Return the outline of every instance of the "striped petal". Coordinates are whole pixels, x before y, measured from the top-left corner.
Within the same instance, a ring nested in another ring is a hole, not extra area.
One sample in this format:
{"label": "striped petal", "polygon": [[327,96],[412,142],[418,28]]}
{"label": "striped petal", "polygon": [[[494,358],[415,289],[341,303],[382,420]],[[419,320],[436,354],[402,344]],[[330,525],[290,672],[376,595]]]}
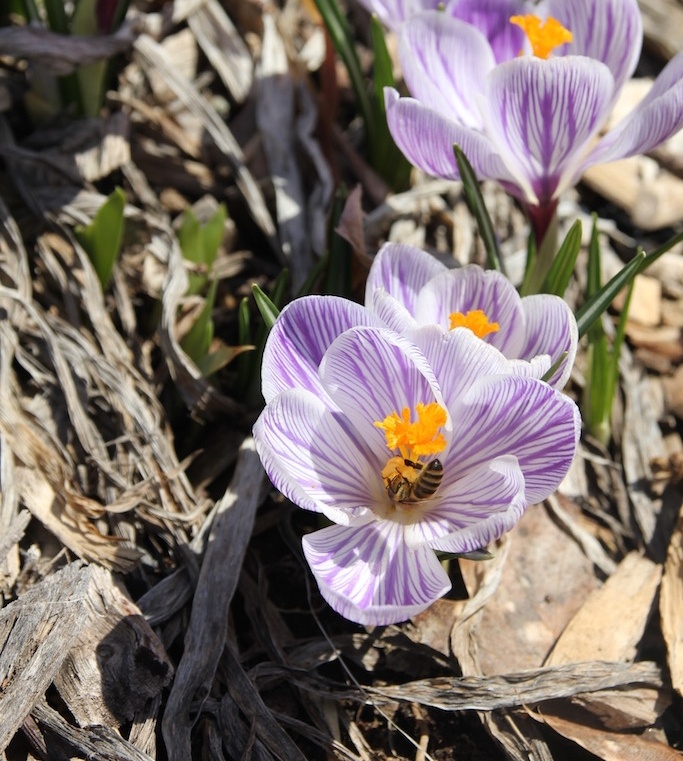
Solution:
{"label": "striped petal", "polygon": [[573,41],[556,50],[557,54],[586,56],[602,62],[611,70],[618,91],[634,72],[640,56],[643,34],[641,14],[636,0],[546,0],[544,7],[545,12],[559,21],[572,32]]}
{"label": "striped petal", "polygon": [[331,296],[307,296],[292,302],[283,309],[269,335],[264,351],[262,367],[262,393],[267,403],[284,390],[292,388],[304,388],[319,396],[323,391],[318,378],[318,367],[324,353],[337,336],[354,325],[381,325],[380,321],[360,305],[342,298]]}
{"label": "striped petal", "polygon": [[[443,397],[433,372],[426,359],[412,343],[390,331],[370,328],[355,328],[346,332],[336,339],[326,354],[320,367],[320,379],[329,396],[342,411],[353,427],[373,451],[384,455],[388,452],[384,433],[373,424],[395,411],[399,413],[406,407],[413,411],[418,401],[427,404],[434,402],[444,406]],[[447,436],[450,423],[443,432]]]}
{"label": "striped petal", "polygon": [[380,472],[383,464],[339,417],[310,392],[299,390],[287,390],[268,404],[258,419],[253,430],[256,447],[265,469],[273,485],[287,497],[301,507],[323,513],[335,522],[345,524],[354,521],[370,520],[373,516],[368,507],[386,498]]}
{"label": "striped petal", "polygon": [[403,526],[393,522],[375,522],[359,527],[332,526],[305,536],[303,540],[303,550],[324,598],[332,608],[349,620],[366,625],[385,625],[404,621],[422,611],[451,588],[451,583],[432,550],[426,547],[410,549],[405,542]]}
{"label": "striped petal", "polygon": [[468,328],[458,328],[452,331],[446,331],[435,325],[427,325],[418,329],[411,337],[418,345],[429,362],[439,383],[448,410],[455,410],[464,396],[486,376],[512,373],[511,365],[499,351],[475,336]]}
{"label": "striped petal", "polygon": [[409,92],[425,106],[466,127],[481,130],[482,125],[475,99],[483,89],[486,75],[495,65],[493,53],[484,35],[477,29],[440,11],[430,11],[413,16],[402,26],[399,41],[399,60]]}
{"label": "striped petal", "polygon": [[489,334],[483,340],[499,349],[505,356],[518,357],[524,341],[524,315],[518,293],[509,280],[501,274],[492,270],[484,270],[475,265],[447,271],[443,276],[431,280],[422,290],[418,299],[415,316],[419,323],[437,323],[446,329],[450,328],[449,315],[456,312],[465,314],[469,311],[480,310],[484,311],[490,322],[497,322],[500,328],[498,332]]}
{"label": "striped petal", "polygon": [[396,299],[414,316],[417,297],[422,287],[434,277],[447,271],[447,268],[434,257],[421,249],[410,245],[397,243],[386,243],[380,249],[372,263],[366,285],[365,303],[367,308],[372,309],[372,293],[381,288]]}
{"label": "striped petal", "polygon": [[683,53],[680,53],[671,60],[660,74],[647,96],[643,99],[629,116],[624,119],[599,142],[587,157],[578,171],[583,172],[587,167],[595,164],[608,162],[650,151],[683,128]]}
{"label": "striped petal", "polygon": [[445,12],[449,15],[459,19],[479,29],[487,39],[492,49],[497,64],[509,60],[517,56],[525,47],[526,41],[524,33],[521,28],[510,23],[510,17],[534,12],[533,4],[520,0],[452,0],[446,5]]}
{"label": "striped petal", "polygon": [[426,544],[437,550],[452,552],[465,552],[483,547],[496,539],[512,527],[519,519],[526,505],[524,477],[515,456],[504,456],[489,462],[480,464],[459,479],[454,479],[447,460],[444,466],[444,478],[433,506],[426,511],[419,522],[406,527],[406,541],[411,547]]}
{"label": "striped petal", "polygon": [[506,455],[512,455],[517,458],[525,480],[525,496],[528,503],[542,501],[556,489],[569,468],[574,456],[580,432],[580,416],[574,402],[543,382],[519,376],[483,378],[451,413],[454,425],[449,459],[456,477],[463,476],[482,463]]}
{"label": "striped petal", "polygon": [[414,98],[400,97],[397,91],[391,88],[384,88],[387,123],[394,141],[411,163],[430,175],[447,179],[460,179],[453,149],[454,143],[460,146],[480,179],[496,179],[516,186],[515,178],[506,167],[489,138],[476,130],[465,127],[424,105]]}
{"label": "striped petal", "polygon": [[562,389],[568,380],[575,360],[578,341],[578,330],[575,317],[566,302],[559,297],[545,294],[524,297],[521,302],[526,320],[526,336],[524,345],[519,355],[523,359],[530,360],[539,355],[550,355],[552,365],[566,352],[567,356],[549,382],[554,388]]}
{"label": "striped petal", "polygon": [[[513,527],[521,517],[528,504],[524,492],[524,478],[515,457],[500,457],[490,463],[474,469],[452,487],[437,509],[433,518],[442,517],[438,529],[450,528],[449,533],[436,536],[429,541],[429,546],[441,552],[471,552],[494,542]],[[432,516],[430,512],[429,517],[431,525]]]}
{"label": "striped petal", "polygon": [[404,21],[411,16],[424,10],[432,10],[438,7],[442,0],[357,0],[370,12],[376,14],[385,26],[393,30],[397,30]]}
{"label": "striped petal", "polygon": [[607,67],[598,61],[576,56],[543,60],[533,57],[524,57],[499,65],[488,77],[484,114],[486,131],[517,183],[525,192],[530,203],[544,205],[550,203],[570,182],[590,141],[607,118],[614,87],[614,80]]}
{"label": "striped petal", "polygon": [[385,325],[389,329],[414,341],[413,335],[418,326],[416,321],[402,304],[395,298],[382,289],[378,289],[373,292],[370,298],[371,300],[368,307],[372,313],[376,315]]}

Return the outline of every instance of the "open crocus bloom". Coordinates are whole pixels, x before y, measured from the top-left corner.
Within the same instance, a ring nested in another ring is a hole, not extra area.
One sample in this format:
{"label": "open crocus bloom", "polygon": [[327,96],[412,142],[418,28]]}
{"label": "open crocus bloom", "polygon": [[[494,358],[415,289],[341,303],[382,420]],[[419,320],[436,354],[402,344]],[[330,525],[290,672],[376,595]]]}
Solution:
{"label": "open crocus bloom", "polygon": [[263,387],[267,405],[253,428],[258,452],[273,484],[299,507],[322,513],[334,524],[303,537],[303,549],[323,596],[338,613],[359,624],[380,625],[402,621],[423,610],[450,588],[450,582],[433,551],[465,553],[490,543],[514,526],[527,506],[545,498],[557,487],[573,459],[580,429],[577,405],[544,382],[519,375],[511,361],[465,328],[445,332],[435,325],[424,326],[423,344],[433,356],[439,356],[438,376],[422,351],[404,337],[376,324],[379,319],[358,305],[333,297],[307,297],[291,303],[281,314],[269,337],[263,360]]}
{"label": "open crocus bloom", "polygon": [[[529,16],[515,16],[514,25],[528,32],[527,55],[518,55],[522,50],[490,40],[491,14],[485,27],[477,28],[473,0],[461,1],[443,11],[426,11],[412,16],[401,26],[399,54],[403,74],[412,97],[402,97],[391,87],[385,90],[388,126],[396,143],[414,165],[433,175],[456,180],[459,176],[452,145],[460,145],[480,179],[495,179],[524,203],[541,240],[561,192],[577,182],[588,166],[650,151],[683,126],[683,53],[673,58],[662,72],[647,97],[620,124],[599,140],[595,138],[605,122],[621,88],[634,71],[642,43],[642,24],[636,0],[547,0],[533,9],[546,23]],[[498,8],[508,24],[520,3],[487,2],[492,13]],[[557,36],[557,26],[565,31]]]}
{"label": "open crocus bloom", "polygon": [[[473,265],[451,270],[420,249],[404,244],[387,243],[380,250],[374,260],[368,276],[365,302],[368,309],[382,319],[387,326],[421,346],[421,326],[437,324],[445,331],[458,327],[467,327],[482,340],[496,347],[509,359],[524,360],[518,364],[518,372],[541,377],[567,353],[549,382],[558,389],[563,388],[569,377],[577,351],[578,331],[575,318],[564,300],[556,296],[544,294],[521,298],[509,280],[495,271],[487,271]],[[429,361],[436,362],[437,358],[428,357]]]}

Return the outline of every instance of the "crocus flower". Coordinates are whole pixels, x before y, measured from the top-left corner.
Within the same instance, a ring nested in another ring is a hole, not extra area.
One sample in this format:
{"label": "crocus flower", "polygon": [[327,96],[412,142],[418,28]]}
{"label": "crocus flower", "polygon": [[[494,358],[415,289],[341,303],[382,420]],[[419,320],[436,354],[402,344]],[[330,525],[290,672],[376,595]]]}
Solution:
{"label": "crocus flower", "polygon": [[359,0],[360,4],[364,6],[367,10],[376,15],[384,25],[393,30],[398,29],[404,20],[424,10],[434,10],[438,8],[442,0]]}
{"label": "crocus flower", "polygon": [[387,243],[380,250],[374,260],[367,279],[365,305],[390,328],[421,346],[421,326],[437,324],[445,331],[458,327],[467,327],[482,340],[496,347],[509,359],[524,360],[517,364],[520,372],[541,377],[557,362],[563,360],[550,379],[551,384],[561,390],[568,380],[577,350],[578,332],[575,318],[565,301],[557,296],[542,294],[521,298],[509,280],[499,273],[471,265],[455,269],[449,269],[423,250],[406,244]]}
{"label": "crocus flower", "polygon": [[299,507],[324,514],[333,524],[303,537],[303,549],[324,598],[339,614],[361,624],[382,625],[402,621],[420,612],[450,588],[450,582],[433,551],[460,553],[481,548],[512,528],[528,505],[543,499],[556,488],[572,461],[579,433],[577,405],[544,382],[517,374],[516,369],[498,350],[462,327],[445,333],[436,325],[424,326],[423,344],[439,357],[438,377],[423,353],[407,339],[377,324],[380,320],[363,307],[335,297],[308,297],[294,301],[283,310],[270,334],[263,357],[263,389],[267,405],[253,428],[257,449],[272,483]]}
{"label": "crocus flower", "polygon": [[525,45],[525,34],[520,28],[509,23],[509,18],[514,15],[520,15],[532,12],[535,6],[530,0],[450,0],[446,2],[442,0],[359,0],[359,2],[378,17],[388,28],[397,31],[405,20],[422,11],[439,9],[448,15],[459,18],[480,30],[487,38],[494,52],[497,61],[508,60],[516,55]]}
{"label": "crocus flower", "polygon": [[[462,18],[453,18],[454,9],[421,12],[406,20],[400,29],[399,59],[411,97],[402,97],[391,87],[385,91],[388,126],[396,143],[414,165],[435,176],[457,179],[459,175],[452,145],[459,144],[481,179],[496,179],[523,203],[530,217],[538,241],[542,241],[561,192],[577,182],[587,167],[649,151],[683,127],[683,53],[671,59],[644,100],[610,132],[596,140],[624,83],[634,71],[642,43],[642,24],[636,0],[548,0],[535,7],[540,17],[517,15],[511,20],[528,34],[527,54],[508,45],[505,61],[503,45],[493,46],[487,36],[489,27],[480,31],[475,16],[463,12],[475,6],[471,0],[462,4]],[[497,3],[510,22],[510,10],[518,3]]]}

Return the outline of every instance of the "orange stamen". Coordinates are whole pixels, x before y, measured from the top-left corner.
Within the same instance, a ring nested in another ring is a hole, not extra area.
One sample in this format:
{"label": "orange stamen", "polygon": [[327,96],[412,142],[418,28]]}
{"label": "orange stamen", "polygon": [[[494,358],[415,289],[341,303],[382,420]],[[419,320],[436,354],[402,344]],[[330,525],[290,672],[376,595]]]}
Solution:
{"label": "orange stamen", "polygon": [[401,415],[394,411],[381,421],[376,421],[373,425],[384,430],[386,438],[387,447],[392,450],[399,450],[403,458],[415,461],[422,456],[437,454],[444,450],[447,445],[444,436],[438,431],[447,422],[447,414],[444,408],[437,403],[424,404],[419,402],[415,408],[417,415],[416,422],[411,422],[411,410],[407,407],[403,408]]}
{"label": "orange stamen", "polygon": [[573,41],[573,34],[554,18],[550,17],[544,20],[532,14],[514,16],[510,17],[510,22],[522,28],[530,42],[533,55],[546,60],[557,46]]}
{"label": "orange stamen", "polygon": [[455,312],[449,315],[450,323],[450,330],[459,327],[465,327],[469,329],[479,338],[483,338],[490,334],[500,331],[498,322],[490,322],[487,316],[483,310],[472,310],[464,314],[460,312]]}

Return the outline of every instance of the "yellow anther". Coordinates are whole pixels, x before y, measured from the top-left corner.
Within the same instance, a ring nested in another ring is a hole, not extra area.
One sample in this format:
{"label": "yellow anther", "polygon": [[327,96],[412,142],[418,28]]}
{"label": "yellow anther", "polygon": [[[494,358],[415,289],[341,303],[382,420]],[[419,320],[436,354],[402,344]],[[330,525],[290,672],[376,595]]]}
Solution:
{"label": "yellow anther", "polygon": [[436,454],[442,452],[446,446],[446,442],[439,430],[447,422],[447,414],[444,408],[437,403],[424,404],[419,402],[415,408],[417,418],[416,422],[411,422],[411,410],[407,407],[403,408],[401,415],[394,411],[381,421],[376,421],[373,425],[384,430],[387,446],[391,450],[399,450],[402,458],[415,461],[423,456]]}
{"label": "yellow anther", "polygon": [[510,22],[522,28],[530,42],[533,55],[546,60],[557,46],[573,41],[573,34],[554,18],[550,17],[544,20],[532,14],[514,16],[510,17]]}
{"label": "yellow anther", "polygon": [[460,312],[454,312],[449,315],[450,323],[450,330],[459,327],[465,327],[469,329],[479,338],[483,338],[490,334],[500,331],[498,322],[490,322],[487,316],[483,310],[473,310],[464,314]]}

